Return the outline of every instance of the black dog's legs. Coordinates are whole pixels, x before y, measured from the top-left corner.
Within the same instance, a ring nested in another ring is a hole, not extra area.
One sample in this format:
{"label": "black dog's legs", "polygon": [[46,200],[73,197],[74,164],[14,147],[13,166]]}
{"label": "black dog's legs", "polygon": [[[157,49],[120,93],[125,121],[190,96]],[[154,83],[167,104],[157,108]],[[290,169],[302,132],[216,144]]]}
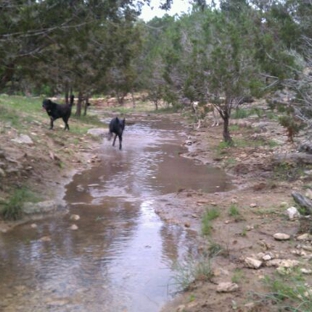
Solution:
{"label": "black dog's legs", "polygon": [[115,146],[115,142],[117,137],[117,134],[115,134],[115,137],[114,137],[112,146]]}
{"label": "black dog's legs", "polygon": [[118,135],[119,141],[119,148],[121,151],[122,147],[122,136],[120,135],[115,134],[115,135],[112,146],[115,146],[115,142],[117,138]]}
{"label": "black dog's legs", "polygon": [[65,124],[65,126],[64,130],[66,130],[66,128],[69,132],[70,128],[69,130],[68,119],[66,118],[62,118]]}
{"label": "black dog's legs", "polygon": [[123,149],[122,148],[122,137],[123,136],[119,135],[119,150]]}
{"label": "black dog's legs", "polygon": [[53,130],[53,124],[54,120],[52,116],[50,119],[50,130]]}

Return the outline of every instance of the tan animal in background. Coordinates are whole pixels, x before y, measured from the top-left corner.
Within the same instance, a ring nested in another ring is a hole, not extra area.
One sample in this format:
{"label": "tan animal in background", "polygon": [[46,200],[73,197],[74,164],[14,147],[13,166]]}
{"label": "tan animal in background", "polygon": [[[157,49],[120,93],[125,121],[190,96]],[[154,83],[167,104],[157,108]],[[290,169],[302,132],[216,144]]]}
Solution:
{"label": "tan animal in background", "polygon": [[195,114],[196,121],[195,127],[196,129],[200,129],[203,123],[206,124],[208,118],[211,119],[211,116],[213,121],[211,125],[212,127],[219,126],[222,121],[219,111],[216,105],[211,103],[201,106],[199,106],[199,101],[198,103],[197,101],[192,103],[192,107]]}

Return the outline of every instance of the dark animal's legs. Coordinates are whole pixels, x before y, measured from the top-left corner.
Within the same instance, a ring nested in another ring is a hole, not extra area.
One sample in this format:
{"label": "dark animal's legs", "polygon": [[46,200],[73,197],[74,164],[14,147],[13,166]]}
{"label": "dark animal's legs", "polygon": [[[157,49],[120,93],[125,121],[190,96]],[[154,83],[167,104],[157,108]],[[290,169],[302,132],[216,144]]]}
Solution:
{"label": "dark animal's legs", "polygon": [[54,120],[52,116],[50,119],[50,130],[54,129],[53,128],[53,122]]}
{"label": "dark animal's legs", "polygon": [[117,138],[117,134],[115,134],[115,135],[112,146],[116,145],[115,144],[116,138]]}
{"label": "dark animal's legs", "polygon": [[122,147],[122,135],[119,135],[119,148],[121,151]]}
{"label": "dark animal's legs", "polygon": [[65,126],[64,130],[67,130],[65,129],[70,130],[69,127],[68,122],[68,118],[62,117],[64,118],[62,118],[65,124]]}

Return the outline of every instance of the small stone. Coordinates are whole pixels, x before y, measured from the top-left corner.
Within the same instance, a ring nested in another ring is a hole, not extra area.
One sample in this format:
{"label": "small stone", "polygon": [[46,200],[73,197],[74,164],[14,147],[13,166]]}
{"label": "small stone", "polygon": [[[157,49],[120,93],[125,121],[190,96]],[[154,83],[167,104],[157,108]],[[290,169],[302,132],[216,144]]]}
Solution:
{"label": "small stone", "polygon": [[310,199],[312,199],[312,190],[311,189],[307,189],[306,194],[305,192],[305,196],[309,198]]}
{"label": "small stone", "polygon": [[36,227],[37,229],[37,224],[33,223],[32,225],[31,223],[31,228],[35,229]]}
{"label": "small stone", "polygon": [[292,268],[298,266],[300,264],[299,261],[290,259],[284,259],[283,261],[282,259],[279,265],[279,266],[288,268]]}
{"label": "small stone", "polygon": [[176,311],[177,312],[181,312],[185,311],[186,306],[184,305],[179,305]]}
{"label": "small stone", "polygon": [[257,269],[261,267],[262,263],[262,261],[249,257],[246,257],[244,260],[246,265],[248,265],[246,266],[253,269]]}
{"label": "small stone", "polygon": [[302,241],[308,241],[312,240],[312,235],[308,234],[310,233],[307,233],[303,234],[297,237],[297,240]]}
{"label": "small stone", "polygon": [[250,207],[253,208],[257,207],[257,204],[256,203],[252,203],[251,202]]}
{"label": "small stone", "polygon": [[222,282],[218,284],[217,288],[217,292],[222,293],[220,292],[230,293],[228,292],[233,292],[239,289],[239,287],[236,283],[226,282]]}
{"label": "small stone", "polygon": [[267,261],[266,264],[267,267],[278,267],[280,264],[282,260],[280,259],[274,259]]}
{"label": "small stone", "polygon": [[244,306],[246,310],[247,309],[246,311],[250,311],[250,312],[254,311],[255,307],[255,303],[253,302],[248,302],[250,303],[246,303]]}
{"label": "small stone", "polygon": [[75,220],[76,221],[80,219],[80,216],[75,214],[73,214],[70,216],[70,220]]}
{"label": "small stone", "polygon": [[52,239],[48,236],[42,236],[44,237],[40,238],[40,241],[45,242],[50,242],[51,240]]}
{"label": "small stone", "polygon": [[78,230],[78,226],[74,224],[70,226],[69,229],[72,230]]}
{"label": "small stone", "polygon": [[261,258],[265,261],[267,261],[272,260],[272,256],[268,254],[265,255]]}
{"label": "small stone", "polygon": [[310,269],[301,268],[300,270],[302,274],[306,274],[307,275],[312,274],[312,270]]}
{"label": "small stone", "polygon": [[290,239],[290,235],[283,233],[277,233],[273,235],[274,239],[278,240],[279,241],[283,241],[288,240]]}
{"label": "small stone", "polygon": [[288,216],[289,220],[294,220],[300,218],[300,214],[296,207],[291,207],[287,209],[286,212]]}

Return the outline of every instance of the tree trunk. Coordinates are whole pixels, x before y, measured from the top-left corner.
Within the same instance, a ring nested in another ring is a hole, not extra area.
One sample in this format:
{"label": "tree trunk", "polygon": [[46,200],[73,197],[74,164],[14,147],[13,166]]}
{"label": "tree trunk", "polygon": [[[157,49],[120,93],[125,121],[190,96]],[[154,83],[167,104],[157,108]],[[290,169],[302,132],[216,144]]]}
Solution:
{"label": "tree trunk", "polygon": [[5,70],[0,80],[0,90],[3,91],[3,90],[6,86],[6,85],[10,80],[11,82],[15,71],[15,65],[13,62],[5,67]]}
{"label": "tree trunk", "polygon": [[90,105],[88,100],[89,98],[90,97],[86,96],[84,110],[84,116],[88,115],[87,114],[87,110],[89,105]]}
{"label": "tree trunk", "polygon": [[231,145],[232,143],[233,145],[233,141],[230,135],[229,128],[229,115],[227,111],[225,110],[222,115],[221,114],[224,123],[223,130],[223,137],[225,142]]}
{"label": "tree trunk", "polygon": [[133,91],[131,91],[132,102],[133,104],[133,109],[137,108],[136,107],[136,105]]}
{"label": "tree trunk", "polygon": [[83,95],[81,91],[80,91],[78,95],[78,100],[77,104],[76,111],[75,115],[80,117],[81,116],[82,104]]}

